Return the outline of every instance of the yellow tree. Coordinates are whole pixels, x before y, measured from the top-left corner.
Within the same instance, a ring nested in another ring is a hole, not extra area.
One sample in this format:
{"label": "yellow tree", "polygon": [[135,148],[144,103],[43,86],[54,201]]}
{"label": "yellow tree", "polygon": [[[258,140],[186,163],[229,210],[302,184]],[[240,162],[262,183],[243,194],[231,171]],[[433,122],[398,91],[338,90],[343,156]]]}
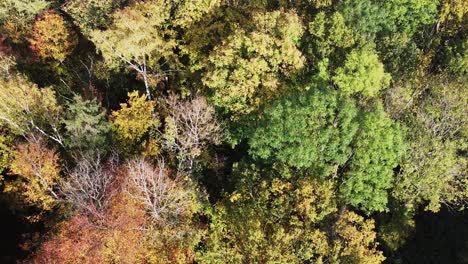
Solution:
{"label": "yellow tree", "polygon": [[60,117],[62,112],[62,108],[57,102],[54,91],[49,87],[40,89],[37,85],[29,81],[20,75],[15,75],[8,78],[0,78],[0,125],[7,125],[13,133],[21,135],[26,138],[33,138],[38,134],[46,137],[63,146],[63,140],[60,134]]}
{"label": "yellow tree", "polygon": [[352,263],[373,264],[382,263],[385,259],[381,251],[377,250],[376,233],[374,230],[375,226],[374,220],[367,220],[353,212],[349,211],[343,211],[335,225],[335,231],[339,238],[334,241],[334,246],[333,248],[335,260],[338,260],[338,263]]}
{"label": "yellow tree", "polygon": [[240,27],[220,45],[216,47],[210,55],[207,70],[202,81],[213,93],[213,100],[216,105],[225,109],[229,112],[238,115],[247,114],[255,110],[268,99],[278,95],[282,89],[281,77],[292,75],[304,65],[304,58],[297,47],[303,32],[303,26],[298,15],[291,11],[276,11],[272,12],[259,12],[254,14],[253,29],[246,30]]}
{"label": "yellow tree", "polygon": [[53,59],[62,62],[73,50],[77,42],[76,36],[66,24],[65,20],[59,15],[52,11],[48,11],[37,19],[32,29],[32,35],[29,40],[31,49],[39,57],[43,59]]}
{"label": "yellow tree", "polygon": [[13,159],[10,166],[13,173],[21,177],[20,183],[7,184],[6,191],[19,191],[23,193],[26,201],[32,204],[40,206],[43,210],[51,210],[58,197],[54,190],[54,186],[59,182],[60,174],[59,156],[54,150],[48,147],[43,139],[39,138],[37,140],[18,145],[13,154]]}
{"label": "yellow tree", "polygon": [[159,126],[159,121],[154,118],[154,101],[148,101],[146,95],[139,96],[138,91],[135,91],[128,94],[129,98],[127,102],[120,105],[122,109],[112,112],[111,117],[112,123],[117,141],[119,142],[119,147],[128,153],[139,152],[145,145],[154,151],[154,143],[152,139],[148,139],[148,134],[152,128]]}
{"label": "yellow tree", "polygon": [[138,2],[114,13],[113,18],[113,24],[106,30],[101,31],[97,30],[92,32],[91,36],[98,49],[100,50],[108,65],[115,68],[125,65],[136,71],[139,77],[143,79],[148,98],[152,99],[150,87],[166,76],[161,69],[160,60],[168,60],[172,57],[175,44],[174,40],[165,37],[171,35],[171,31],[166,28],[170,17],[170,6],[161,1],[155,1],[153,2]]}

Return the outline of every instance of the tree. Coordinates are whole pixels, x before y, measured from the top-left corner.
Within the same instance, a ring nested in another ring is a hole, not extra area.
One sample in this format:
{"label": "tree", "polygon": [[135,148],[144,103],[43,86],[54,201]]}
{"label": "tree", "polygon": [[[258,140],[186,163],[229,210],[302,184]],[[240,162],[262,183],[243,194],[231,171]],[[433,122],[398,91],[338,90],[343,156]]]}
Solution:
{"label": "tree", "polygon": [[239,176],[240,180],[237,185],[236,191],[217,204],[214,209],[209,211],[211,218],[210,229],[202,250],[197,257],[198,263],[301,263],[305,262],[318,263],[325,263],[330,256],[330,247],[326,231],[319,228],[320,222],[337,210],[334,197],[334,184],[330,181],[322,181],[304,177],[303,181],[297,177],[290,179],[276,172],[259,170],[253,166],[235,166],[233,176]]}
{"label": "tree", "polygon": [[34,21],[35,17],[48,7],[49,3],[45,0],[5,0],[0,3],[0,32],[4,33],[12,40],[17,43],[22,41],[24,37],[29,35],[31,24]]}
{"label": "tree", "polygon": [[338,9],[344,16],[348,25],[352,26],[358,32],[366,35],[372,37],[379,33],[389,34],[393,34],[397,32],[401,32],[406,34],[410,37],[419,30],[422,26],[430,24],[435,22],[439,0],[425,0],[421,1],[415,0],[392,0],[383,2],[375,0],[345,0],[340,3]]}
{"label": "tree", "polygon": [[138,158],[127,163],[128,183],[128,191],[131,196],[142,203],[154,221],[162,226],[168,226],[176,225],[186,217],[190,217],[197,209],[196,198],[195,194],[189,190],[189,188],[180,175],[176,175],[175,179],[171,179],[169,172],[162,160],[159,160],[156,167],[143,159],[144,158]]}
{"label": "tree", "polygon": [[367,97],[375,97],[381,89],[386,88],[390,82],[391,76],[384,71],[384,65],[380,62],[377,54],[370,48],[363,48],[353,50],[347,55],[345,65],[337,69],[336,74],[333,78],[333,80],[343,94],[348,95],[359,93]]}
{"label": "tree", "polygon": [[41,244],[39,249],[27,261],[31,263],[160,263],[190,263],[193,259],[193,249],[198,244],[201,233],[196,226],[191,226],[189,221],[184,226],[168,227],[154,226],[139,202],[135,201],[126,192],[122,192],[113,197],[108,209],[104,211],[103,221],[97,223],[83,214],[77,214],[59,224],[57,230]]}
{"label": "tree", "polygon": [[301,169],[312,169],[312,176],[326,177],[336,172],[339,165],[343,165],[351,154],[350,144],[357,130],[357,124],[355,120],[358,111],[352,101],[346,98],[339,98],[337,93],[333,91],[323,91],[311,87],[307,92],[298,92],[288,97],[280,99],[265,107],[264,111],[257,122],[253,122],[248,130],[252,131],[248,137],[250,146],[249,153],[255,158],[259,158],[265,162],[270,163],[277,161],[281,162],[289,166]]}
{"label": "tree", "polygon": [[401,157],[403,146],[403,138],[399,125],[394,123],[386,114],[379,103],[373,111],[362,113],[360,124],[360,130],[353,144],[353,153],[348,170],[344,174],[340,188],[340,192],[346,203],[350,204],[368,213],[376,211],[385,211],[387,202],[387,190],[392,187],[394,173],[393,169],[397,167]]}
{"label": "tree", "polygon": [[34,139],[39,134],[46,137],[63,146],[63,141],[60,130],[60,117],[62,112],[62,108],[57,102],[54,91],[50,87],[41,89],[35,84],[30,82],[20,75],[15,75],[10,78],[0,78],[0,124],[7,125],[13,133],[21,135],[27,139]]}
{"label": "tree", "polygon": [[[0,23],[12,17],[18,16],[25,20],[33,20],[38,13],[43,10],[47,7],[49,3],[45,0],[35,0],[31,1],[21,0],[4,0],[0,5]],[[14,22],[20,23],[22,21],[20,20]]]}
{"label": "tree", "polygon": [[463,0],[441,0],[441,6],[439,14],[439,19],[437,25],[438,31],[441,25],[444,31],[448,31],[448,33],[457,32],[463,22],[465,16],[468,12],[468,8]]}
{"label": "tree", "polygon": [[317,51],[323,57],[321,58],[326,58],[333,54],[336,48],[348,48],[355,44],[356,39],[355,33],[351,29],[347,27],[343,15],[338,12],[331,14],[331,18],[330,20],[329,15],[322,11],[315,16],[312,22],[309,23],[309,31],[311,35],[315,37],[314,42],[317,46]]}
{"label": "tree", "polygon": [[1,182],[3,177],[2,176],[6,169],[7,170],[12,153],[13,152],[12,145],[14,138],[11,134],[10,134],[4,129],[0,129],[0,184]]}
{"label": "tree", "polygon": [[114,10],[122,5],[124,1],[122,0],[103,0],[99,1],[91,0],[69,0],[64,4],[63,8],[74,20],[80,28],[84,33],[89,34],[93,30],[98,29],[102,29],[112,23],[111,15]]}
{"label": "tree", "polygon": [[208,65],[209,59],[206,55],[211,53],[215,48],[236,31],[240,25],[246,25],[251,23],[247,15],[239,6],[223,4],[223,2],[218,0],[196,1],[190,0],[179,3],[175,16],[174,25],[183,29],[183,32],[179,46],[182,52],[190,58],[190,62],[186,65],[193,73],[197,73]]}
{"label": "tree", "polygon": [[145,212],[124,193],[120,193],[114,197],[109,204],[109,208],[103,212],[102,219],[104,221],[97,222],[83,214],[77,214],[64,221],[57,226],[57,230],[41,244],[39,250],[32,255],[28,261],[31,263],[74,263],[78,262],[83,263],[141,263],[147,261],[146,255],[150,252],[145,244],[145,228],[147,228],[148,222]]}
{"label": "tree", "polygon": [[55,150],[48,147],[42,138],[37,137],[35,141],[19,144],[14,151],[12,160],[10,166],[11,171],[20,177],[19,182],[7,185],[5,191],[20,191],[24,196],[26,201],[31,204],[36,205],[46,211],[53,209],[59,197],[56,191],[56,187],[60,179],[60,172],[59,157]]}
{"label": "tree", "polygon": [[466,87],[463,83],[463,79],[459,79],[444,75],[432,77],[425,81],[424,85],[427,89],[416,102],[406,120],[409,131],[406,138],[409,145],[401,164],[401,173],[398,175],[393,194],[399,201],[403,202],[409,210],[414,210],[420,205],[425,205],[426,210],[438,212],[442,204],[459,208],[463,208],[468,201],[466,168],[467,160],[461,153],[466,150],[467,146],[465,142],[467,127],[468,123],[466,119],[467,106]]}
{"label": "tree", "polygon": [[81,212],[84,212],[92,216],[102,218],[102,213],[107,208],[112,197],[115,193],[112,185],[118,171],[118,156],[113,153],[103,165],[100,155],[98,153],[96,157],[83,157],[69,173],[67,177],[61,183],[60,189],[66,200],[74,206]]}
{"label": "tree", "polygon": [[101,107],[95,99],[91,101],[85,101],[79,96],[75,96],[73,101],[68,104],[66,115],[62,122],[64,123],[64,137],[65,145],[76,159],[80,156],[95,157],[99,153],[105,156],[109,146],[108,141],[108,134],[110,130],[110,126],[105,117],[105,113],[101,111]]}
{"label": "tree", "polygon": [[162,63],[167,63],[173,56],[173,50],[175,46],[174,40],[165,36],[173,34],[167,27],[168,20],[170,16],[170,6],[163,1],[148,2],[137,2],[112,14],[113,22],[108,29],[102,31],[98,30],[92,32],[91,35],[93,41],[102,54],[109,66],[116,68],[126,65],[136,72],[143,80],[145,86],[148,99],[152,99],[150,88],[166,77],[162,67]]}
{"label": "tree", "polygon": [[68,55],[73,51],[77,41],[75,33],[70,30],[65,21],[61,16],[52,11],[48,11],[39,17],[35,22],[32,29],[32,35],[29,40],[32,51],[39,57],[44,60],[51,59],[61,62],[63,62]]}
{"label": "tree", "polygon": [[223,108],[234,115],[243,115],[252,112],[269,99],[279,94],[282,89],[281,76],[290,76],[303,67],[304,59],[297,46],[303,32],[303,27],[299,17],[293,12],[273,11],[275,12],[255,13],[253,20],[252,30],[238,29],[211,52],[208,59],[209,61],[202,81],[213,93],[212,99],[215,105]]}
{"label": "tree", "polygon": [[85,263],[103,263],[103,257],[99,249],[102,245],[102,229],[98,230],[95,229],[93,224],[86,216],[80,215],[76,215],[60,225],[56,235],[48,239],[41,244],[39,249],[30,257],[29,262],[32,263],[72,263],[76,262]]}
{"label": "tree", "polygon": [[175,96],[171,96],[166,99],[167,109],[169,113],[165,120],[165,130],[163,135],[164,141],[164,146],[168,149],[177,153],[179,164],[178,168],[182,170],[187,169],[192,170],[195,159],[200,156],[207,144],[220,144],[223,139],[223,132],[221,127],[217,122],[214,108],[208,103],[204,97],[198,96],[189,101],[181,101]]}
{"label": "tree", "polygon": [[383,5],[383,9],[388,13],[388,23],[385,27],[391,32],[403,32],[411,36],[419,31],[423,26],[432,24],[436,22],[436,17],[438,12],[439,0],[392,0],[390,1],[386,1]]}
{"label": "tree", "polygon": [[124,150],[127,154],[132,154],[140,152],[147,144],[151,144],[151,139],[148,140],[148,135],[151,131],[159,126],[159,120],[155,118],[154,109],[154,101],[148,101],[146,95],[139,96],[138,91],[135,91],[127,94],[129,98],[127,103],[120,104],[121,109],[113,112],[112,111],[111,118],[112,125],[120,148]]}
{"label": "tree", "polygon": [[374,230],[375,227],[374,220],[367,220],[353,212],[349,211],[345,211],[340,216],[334,227],[338,237],[335,241],[333,248],[334,253],[334,257],[338,257],[339,263],[364,263],[369,264],[382,263],[385,259],[382,252],[377,249],[378,244],[376,241],[376,234]]}

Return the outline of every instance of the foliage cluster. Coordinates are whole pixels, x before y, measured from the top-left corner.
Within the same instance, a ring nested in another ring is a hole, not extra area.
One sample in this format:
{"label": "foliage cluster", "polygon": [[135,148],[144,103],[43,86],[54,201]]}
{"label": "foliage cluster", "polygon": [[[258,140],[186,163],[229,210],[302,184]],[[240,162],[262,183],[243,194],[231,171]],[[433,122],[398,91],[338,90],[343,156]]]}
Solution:
{"label": "foliage cluster", "polygon": [[268,0],[239,1],[219,0],[152,0],[136,1],[114,0],[2,0],[0,6],[0,201],[6,201],[16,216],[26,223],[41,225],[38,235],[23,234],[24,261],[32,263],[368,263],[397,262],[399,249],[410,240],[422,210],[436,213],[443,209],[464,210],[468,201],[467,144],[468,119],[467,60],[467,4],[462,0],[314,0],[302,1]]}

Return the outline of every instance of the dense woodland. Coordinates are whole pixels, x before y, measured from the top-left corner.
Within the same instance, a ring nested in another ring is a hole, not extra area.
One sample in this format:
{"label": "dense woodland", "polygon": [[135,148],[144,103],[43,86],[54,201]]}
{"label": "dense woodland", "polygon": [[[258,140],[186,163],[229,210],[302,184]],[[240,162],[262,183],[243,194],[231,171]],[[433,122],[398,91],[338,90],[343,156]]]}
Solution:
{"label": "dense woodland", "polygon": [[[468,221],[451,225],[456,214],[468,219],[464,210],[468,200],[468,115],[467,1],[461,0],[53,0],[0,0],[0,200],[2,215],[8,215],[11,222],[1,229],[8,241],[3,243],[1,263],[396,263],[418,263],[409,254],[416,251],[425,263],[468,263]],[[458,239],[439,238],[445,245],[433,251],[427,240],[431,235],[426,223],[435,215]],[[431,259],[433,252],[452,252]]]}

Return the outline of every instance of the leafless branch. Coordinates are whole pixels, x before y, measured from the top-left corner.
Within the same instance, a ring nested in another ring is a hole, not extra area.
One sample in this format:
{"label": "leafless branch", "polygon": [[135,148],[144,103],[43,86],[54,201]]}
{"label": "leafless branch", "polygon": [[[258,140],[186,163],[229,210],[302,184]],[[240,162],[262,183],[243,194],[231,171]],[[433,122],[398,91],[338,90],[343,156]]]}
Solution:
{"label": "leafless branch", "polygon": [[62,182],[60,189],[66,200],[73,204],[78,208],[94,215],[96,212],[100,212],[108,206],[109,202],[113,195],[112,188],[113,179],[115,179],[118,168],[119,160],[116,154],[111,155],[107,162],[103,163],[99,154],[95,159],[83,157],[70,172],[66,181]]}
{"label": "leafless branch", "polygon": [[138,158],[127,163],[128,181],[127,190],[130,195],[144,204],[153,219],[160,224],[175,224],[183,217],[189,206],[191,200],[190,193],[187,189],[182,180],[178,177],[174,180],[169,177],[168,172],[165,167],[164,161],[159,160],[156,167],[146,161],[142,158]]}
{"label": "leafless branch", "polygon": [[163,135],[165,139],[164,143],[164,147],[169,150],[177,153],[179,161],[179,170],[192,170],[193,164],[195,160],[201,153],[204,147],[208,144],[220,144],[224,136],[224,132],[216,119],[214,108],[208,103],[204,97],[198,96],[189,101],[181,101],[175,96],[169,96],[166,100],[167,107],[169,112],[169,116],[166,120],[167,124],[167,130]]}

